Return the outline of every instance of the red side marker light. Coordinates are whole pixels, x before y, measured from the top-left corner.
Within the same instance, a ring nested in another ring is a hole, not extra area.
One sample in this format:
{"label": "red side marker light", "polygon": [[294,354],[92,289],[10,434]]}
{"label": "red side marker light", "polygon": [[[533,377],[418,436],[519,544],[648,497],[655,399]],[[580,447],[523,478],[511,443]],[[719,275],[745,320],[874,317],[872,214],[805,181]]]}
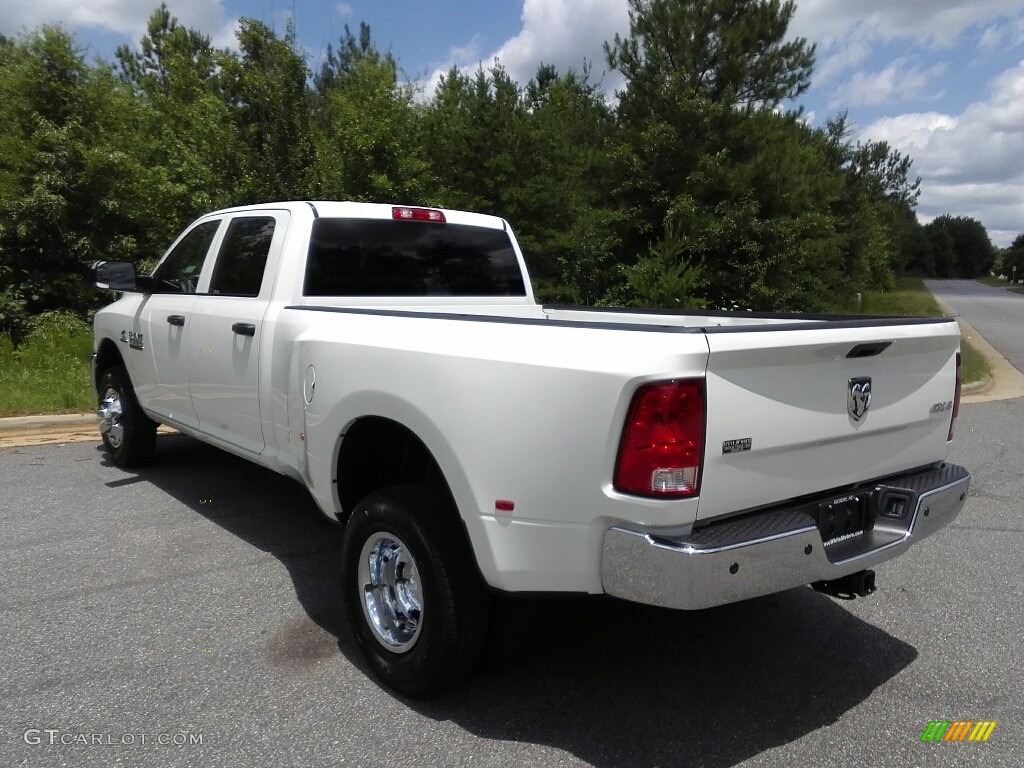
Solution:
{"label": "red side marker light", "polygon": [[515,505],[513,501],[509,500],[495,500],[495,510],[501,512],[512,512]]}
{"label": "red side marker light", "polygon": [[399,207],[397,206],[392,208],[393,220],[423,221],[441,223],[446,223],[446,219],[443,212],[439,210],[433,209],[413,207]]}

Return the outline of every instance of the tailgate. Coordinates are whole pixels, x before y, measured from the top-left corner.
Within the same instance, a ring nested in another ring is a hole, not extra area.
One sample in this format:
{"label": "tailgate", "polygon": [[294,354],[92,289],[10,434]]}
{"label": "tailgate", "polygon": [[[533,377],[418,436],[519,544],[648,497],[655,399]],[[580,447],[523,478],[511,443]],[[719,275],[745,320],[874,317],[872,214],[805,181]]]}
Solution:
{"label": "tailgate", "polygon": [[928,321],[848,321],[775,330],[708,329],[710,353],[707,372],[707,432],[698,516],[702,520],[878,478],[945,459],[955,385],[959,330],[954,320]]}

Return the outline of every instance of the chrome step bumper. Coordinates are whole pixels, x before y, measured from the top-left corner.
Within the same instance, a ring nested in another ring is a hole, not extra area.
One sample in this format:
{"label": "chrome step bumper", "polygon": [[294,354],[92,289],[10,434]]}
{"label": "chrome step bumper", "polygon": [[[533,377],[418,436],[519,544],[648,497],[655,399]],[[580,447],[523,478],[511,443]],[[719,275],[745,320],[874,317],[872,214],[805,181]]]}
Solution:
{"label": "chrome step bumper", "polygon": [[897,497],[906,501],[906,512],[899,520],[878,514],[870,531],[831,539],[826,547],[813,514],[827,496],[714,522],[683,537],[662,537],[653,533],[614,527],[605,534],[602,557],[602,580],[606,594],[642,603],[686,610],[706,608],[777,592],[818,581],[832,580],[870,567],[900,555],[914,543],[950,523],[962,509],[970,483],[970,473],[962,467],[945,463],[938,467],[888,478],[850,493],[871,494],[871,504],[885,504],[887,499]]}

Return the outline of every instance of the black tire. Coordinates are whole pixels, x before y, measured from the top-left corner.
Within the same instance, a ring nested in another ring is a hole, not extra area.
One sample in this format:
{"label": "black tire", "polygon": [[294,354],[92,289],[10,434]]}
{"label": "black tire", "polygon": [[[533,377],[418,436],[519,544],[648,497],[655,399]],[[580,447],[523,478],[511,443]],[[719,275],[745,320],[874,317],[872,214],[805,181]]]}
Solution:
{"label": "black tire", "polygon": [[[137,467],[151,462],[154,452],[157,424],[148,418],[139,405],[126,370],[122,365],[106,369],[101,377],[98,392],[99,406],[102,411],[105,405],[115,407],[108,418],[101,420],[101,437],[115,465],[124,468]],[[120,409],[118,414],[116,406]]]}
{"label": "black tire", "polygon": [[[422,696],[450,686],[470,672],[479,661],[488,627],[488,596],[471,555],[466,536],[447,494],[428,487],[403,486],[372,493],[360,503],[345,527],[342,555],[344,601],[352,631],[371,670],[385,685],[407,696]],[[373,582],[370,562],[388,563],[377,571],[390,571],[392,584],[378,587],[379,599],[370,601],[376,609],[389,605],[397,611],[376,610],[385,620],[371,621],[364,585]],[[388,628],[386,617],[400,617]]]}

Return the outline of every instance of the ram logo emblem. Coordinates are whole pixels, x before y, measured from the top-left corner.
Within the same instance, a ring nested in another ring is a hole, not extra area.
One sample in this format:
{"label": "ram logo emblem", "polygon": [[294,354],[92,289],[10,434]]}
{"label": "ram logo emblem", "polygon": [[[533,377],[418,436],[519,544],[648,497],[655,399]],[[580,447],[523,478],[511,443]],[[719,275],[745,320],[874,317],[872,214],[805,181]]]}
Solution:
{"label": "ram logo emblem", "polygon": [[871,390],[872,381],[870,377],[859,377],[848,379],[848,412],[851,418],[855,421],[860,421],[866,414],[870,407],[872,395]]}

